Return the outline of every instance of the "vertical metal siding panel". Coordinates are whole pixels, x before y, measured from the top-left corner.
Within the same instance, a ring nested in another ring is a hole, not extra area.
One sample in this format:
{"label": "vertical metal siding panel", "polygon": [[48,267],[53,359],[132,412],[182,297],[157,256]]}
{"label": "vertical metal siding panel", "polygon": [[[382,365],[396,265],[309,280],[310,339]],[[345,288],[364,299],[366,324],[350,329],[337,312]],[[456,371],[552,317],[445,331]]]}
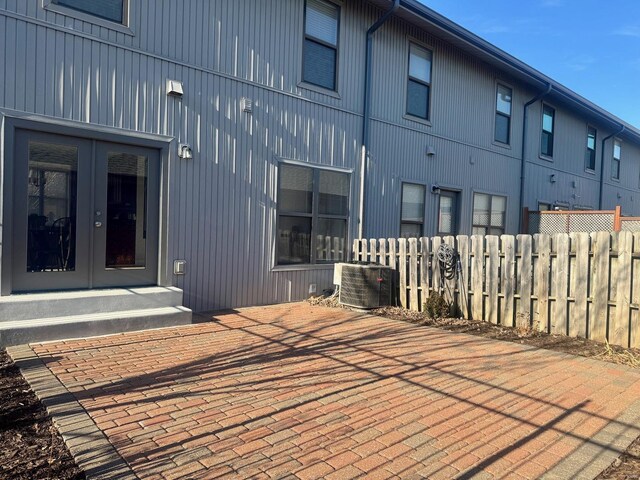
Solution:
{"label": "vertical metal siding panel", "polygon": [[[18,50],[14,48],[5,48],[5,78],[4,101],[5,106],[9,108],[15,108],[16,80],[15,74]],[[7,18],[5,26],[5,41],[7,45],[16,45],[16,23],[15,19]]]}
{"label": "vertical metal siding panel", "polygon": [[7,18],[3,16],[0,16],[0,99],[3,103],[7,102],[5,98],[7,90],[8,76],[6,66],[8,62],[7,55],[7,46],[8,42],[6,37],[7,35]]}

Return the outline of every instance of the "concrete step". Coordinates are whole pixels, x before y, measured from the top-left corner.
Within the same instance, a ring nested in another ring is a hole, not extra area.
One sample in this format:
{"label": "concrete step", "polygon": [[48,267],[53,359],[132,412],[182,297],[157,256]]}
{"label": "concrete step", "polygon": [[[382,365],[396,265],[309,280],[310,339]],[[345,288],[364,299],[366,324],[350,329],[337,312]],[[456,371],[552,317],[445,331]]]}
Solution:
{"label": "concrete step", "polygon": [[76,315],[61,317],[50,317],[30,320],[10,321],[0,323],[0,348],[15,345],[37,342],[79,338],[166,327],[191,324],[192,316],[191,310],[180,306],[140,309],[129,311],[118,311],[85,315]]}
{"label": "concrete step", "polygon": [[106,312],[126,311],[167,307],[173,307],[182,305],[183,291],[174,287],[142,287],[140,288],[123,288],[21,294],[0,297],[0,323],[43,318],[62,317],[73,315],[88,315]]}

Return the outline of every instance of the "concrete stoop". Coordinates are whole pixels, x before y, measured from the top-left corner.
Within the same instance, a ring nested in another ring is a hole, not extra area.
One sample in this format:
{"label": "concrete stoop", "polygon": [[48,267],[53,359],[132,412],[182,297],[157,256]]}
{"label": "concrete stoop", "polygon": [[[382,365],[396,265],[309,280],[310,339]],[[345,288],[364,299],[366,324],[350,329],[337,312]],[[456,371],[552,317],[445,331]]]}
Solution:
{"label": "concrete stoop", "polygon": [[0,297],[0,347],[45,341],[79,338],[148,329],[190,324],[192,320],[192,311],[182,306],[182,290],[172,287],[144,287],[81,291],[22,294]]}

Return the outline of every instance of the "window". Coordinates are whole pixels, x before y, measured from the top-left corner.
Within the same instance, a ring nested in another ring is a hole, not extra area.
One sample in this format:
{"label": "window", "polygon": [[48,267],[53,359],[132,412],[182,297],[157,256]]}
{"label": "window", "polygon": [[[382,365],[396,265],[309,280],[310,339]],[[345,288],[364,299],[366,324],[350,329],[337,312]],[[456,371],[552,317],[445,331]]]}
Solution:
{"label": "window", "polygon": [[617,138],[614,142],[613,153],[612,165],[611,170],[611,175],[612,179],[620,180],[621,148],[621,142]]}
{"label": "window", "polygon": [[285,164],[281,164],[279,170],[277,265],[333,263],[346,260],[350,181],[349,174],[328,170]]}
{"label": "window", "polygon": [[541,154],[545,156],[551,157],[553,156],[554,130],[555,110],[545,104],[543,107],[542,127],[541,144]]}
{"label": "window", "polygon": [[330,90],[336,90],[339,19],[339,7],[331,3],[320,0],[307,0],[305,14],[305,34],[303,50],[303,81]]}
{"label": "window", "polygon": [[432,56],[432,52],[416,45],[410,43],[409,54],[409,64],[407,94],[407,114],[427,120],[429,119]]}
{"label": "window", "polygon": [[423,234],[424,214],[425,194],[425,186],[416,184],[407,183],[403,183],[402,188],[401,213],[401,218],[400,237],[408,238],[415,237],[421,237]]}
{"label": "window", "polygon": [[544,202],[538,202],[538,211],[548,211],[552,210],[552,206],[550,203]]}
{"label": "window", "polygon": [[494,137],[495,141],[505,144],[510,144],[510,126],[511,114],[512,94],[512,90],[509,88],[499,84],[497,88],[496,110],[495,117],[495,130]]}
{"label": "window", "polygon": [[474,196],[472,233],[479,235],[499,235],[504,234],[505,230],[506,208],[506,197],[477,193]]}
{"label": "window", "polygon": [[457,201],[458,193],[451,191],[441,191],[439,198],[438,232],[438,235],[444,236],[447,235],[457,235]]}
{"label": "window", "polygon": [[53,0],[53,3],[62,6],[66,7],[114,22],[122,24],[125,23],[125,16],[126,0]]}
{"label": "window", "polygon": [[585,159],[586,165],[586,169],[591,171],[595,171],[596,165],[596,143],[597,133],[596,129],[592,127],[588,127],[587,144],[586,155]]}

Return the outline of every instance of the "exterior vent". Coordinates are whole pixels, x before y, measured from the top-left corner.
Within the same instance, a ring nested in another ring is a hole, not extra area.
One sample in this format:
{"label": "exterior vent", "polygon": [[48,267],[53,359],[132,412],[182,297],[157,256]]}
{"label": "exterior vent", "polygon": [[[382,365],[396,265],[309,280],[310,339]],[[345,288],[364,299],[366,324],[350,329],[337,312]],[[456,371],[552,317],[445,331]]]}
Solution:
{"label": "exterior vent", "polygon": [[252,113],[253,106],[253,102],[250,98],[243,97],[241,100],[241,107],[243,112],[248,113]]}
{"label": "exterior vent", "polygon": [[364,309],[370,309],[390,305],[392,297],[392,272],[390,268],[374,264],[369,265],[343,264],[342,269],[341,282],[339,300],[341,304]]}

